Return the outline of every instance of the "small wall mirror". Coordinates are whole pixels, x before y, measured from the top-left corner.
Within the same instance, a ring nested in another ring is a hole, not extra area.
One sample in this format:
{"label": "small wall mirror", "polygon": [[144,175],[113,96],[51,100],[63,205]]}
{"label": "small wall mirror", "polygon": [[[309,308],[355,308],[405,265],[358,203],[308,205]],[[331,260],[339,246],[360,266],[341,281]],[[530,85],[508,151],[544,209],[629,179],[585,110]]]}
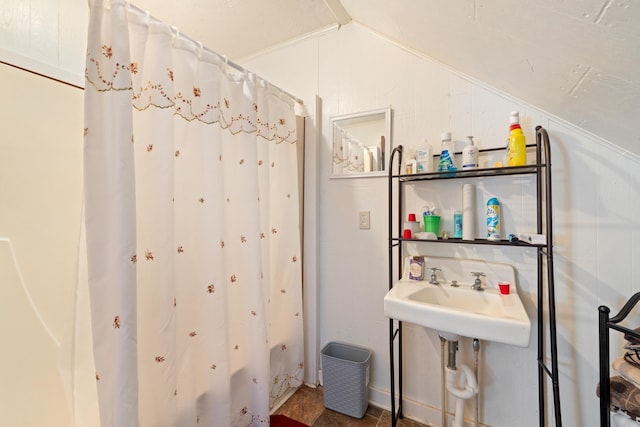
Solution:
{"label": "small wall mirror", "polygon": [[367,177],[385,175],[386,161],[391,150],[391,107],[380,109],[331,117],[332,151],[331,178]]}

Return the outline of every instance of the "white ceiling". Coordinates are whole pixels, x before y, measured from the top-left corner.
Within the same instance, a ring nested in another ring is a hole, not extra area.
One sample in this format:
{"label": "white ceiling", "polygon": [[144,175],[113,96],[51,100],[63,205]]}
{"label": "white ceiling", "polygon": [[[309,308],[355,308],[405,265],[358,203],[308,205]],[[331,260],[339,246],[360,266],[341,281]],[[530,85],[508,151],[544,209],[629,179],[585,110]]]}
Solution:
{"label": "white ceiling", "polygon": [[439,61],[463,73],[568,121],[640,155],[640,4],[637,0],[294,0],[134,0],[133,3],[165,22],[178,27],[180,31],[215,51],[236,60],[310,33],[351,19],[407,47]]}

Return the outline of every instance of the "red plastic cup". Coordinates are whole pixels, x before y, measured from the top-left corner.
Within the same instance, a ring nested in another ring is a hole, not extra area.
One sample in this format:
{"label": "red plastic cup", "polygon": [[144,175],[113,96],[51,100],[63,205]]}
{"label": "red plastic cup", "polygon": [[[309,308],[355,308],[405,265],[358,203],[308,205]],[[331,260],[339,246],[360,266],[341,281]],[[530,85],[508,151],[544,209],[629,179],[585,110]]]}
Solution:
{"label": "red plastic cup", "polygon": [[410,229],[405,229],[403,233],[403,238],[406,239],[411,239],[412,237],[412,233]]}
{"label": "red plastic cup", "polygon": [[501,294],[508,295],[510,292],[510,283],[506,282],[499,282],[498,284],[499,290]]}
{"label": "red plastic cup", "polygon": [[416,221],[416,217],[414,213],[410,213],[408,216],[408,221],[410,222],[414,222]]}

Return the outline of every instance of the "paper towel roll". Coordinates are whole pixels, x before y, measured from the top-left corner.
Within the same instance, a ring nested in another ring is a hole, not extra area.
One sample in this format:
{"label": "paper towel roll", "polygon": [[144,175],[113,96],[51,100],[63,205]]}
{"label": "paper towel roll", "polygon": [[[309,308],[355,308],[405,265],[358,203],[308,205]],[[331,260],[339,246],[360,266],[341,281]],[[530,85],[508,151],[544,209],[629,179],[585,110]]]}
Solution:
{"label": "paper towel roll", "polygon": [[464,184],[462,191],[462,210],[463,214],[462,219],[463,225],[462,223],[463,240],[475,240],[476,208],[476,199],[475,184]]}

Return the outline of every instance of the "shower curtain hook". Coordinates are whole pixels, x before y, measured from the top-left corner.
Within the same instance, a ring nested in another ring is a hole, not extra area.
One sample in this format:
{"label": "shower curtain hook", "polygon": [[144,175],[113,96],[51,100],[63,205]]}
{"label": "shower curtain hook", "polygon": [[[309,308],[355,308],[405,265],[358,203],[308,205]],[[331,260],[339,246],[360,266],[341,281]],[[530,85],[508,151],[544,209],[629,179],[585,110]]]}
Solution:
{"label": "shower curtain hook", "polygon": [[171,29],[172,37],[172,44],[176,44],[175,43],[180,34],[178,28],[175,26],[171,26],[170,29]]}
{"label": "shower curtain hook", "polygon": [[200,61],[202,58],[203,48],[204,50],[203,44],[201,41],[197,41],[198,50],[198,54],[197,56]]}

